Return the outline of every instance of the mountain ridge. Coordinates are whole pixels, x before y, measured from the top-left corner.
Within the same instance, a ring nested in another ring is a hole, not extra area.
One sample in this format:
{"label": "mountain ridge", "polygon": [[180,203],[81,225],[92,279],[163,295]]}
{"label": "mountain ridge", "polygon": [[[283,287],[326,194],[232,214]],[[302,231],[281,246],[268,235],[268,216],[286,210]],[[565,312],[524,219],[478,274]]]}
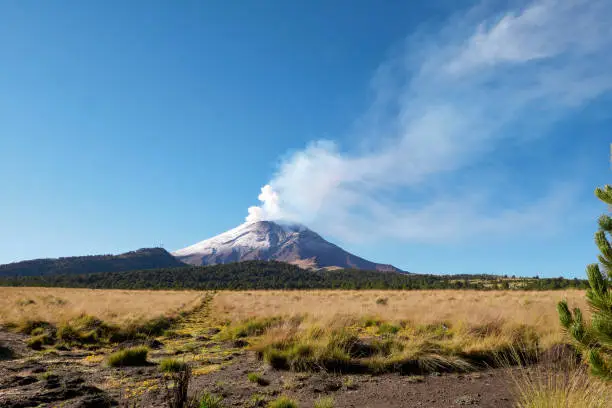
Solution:
{"label": "mountain ridge", "polygon": [[44,258],[21,261],[0,265],[0,276],[43,276],[59,274],[81,274],[101,272],[120,272],[133,270],[150,269],[187,266],[162,248],[142,248],[137,250],[115,255],[94,255],[51,258]]}
{"label": "mountain ridge", "polygon": [[181,249],[175,251],[171,254],[183,262],[196,266],[212,265],[251,260],[273,260],[291,263],[306,269],[335,268],[347,268],[388,272],[404,272],[392,265],[376,263],[357,256],[326,240],[304,225],[269,221],[257,221],[245,223],[218,235]]}

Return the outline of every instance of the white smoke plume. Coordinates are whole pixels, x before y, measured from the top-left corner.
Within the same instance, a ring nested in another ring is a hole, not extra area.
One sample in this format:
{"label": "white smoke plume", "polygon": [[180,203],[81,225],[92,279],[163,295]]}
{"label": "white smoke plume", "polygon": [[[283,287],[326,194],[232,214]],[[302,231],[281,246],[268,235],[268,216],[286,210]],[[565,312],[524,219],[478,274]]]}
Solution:
{"label": "white smoke plume", "polygon": [[492,17],[476,18],[485,8],[474,9],[454,18],[438,33],[410,37],[403,52],[381,65],[372,82],[375,96],[373,105],[362,121],[372,124],[353,144],[361,148],[343,148],[331,141],[316,141],[284,161],[271,181],[261,189],[261,206],[249,208],[247,220],[284,219],[306,223],[324,232],[347,239],[363,236],[400,238],[419,241],[447,240],[472,234],[505,233],[547,224],[551,216],[569,212],[573,186],[552,180],[548,190],[539,196],[530,195],[518,205],[505,207],[496,195],[503,191],[501,186],[481,184],[454,186],[454,178],[459,171],[475,166],[484,158],[498,152],[509,141],[528,142],[547,134],[546,129],[558,119],[583,107],[612,88],[612,2],[608,0],[540,0]]}
{"label": "white smoke plume", "polygon": [[248,208],[248,215],[246,218],[246,222],[252,222],[264,220],[275,220],[281,218],[279,203],[279,195],[274,191],[270,185],[266,185],[261,188],[261,192],[257,198],[262,202],[261,206],[252,206]]}

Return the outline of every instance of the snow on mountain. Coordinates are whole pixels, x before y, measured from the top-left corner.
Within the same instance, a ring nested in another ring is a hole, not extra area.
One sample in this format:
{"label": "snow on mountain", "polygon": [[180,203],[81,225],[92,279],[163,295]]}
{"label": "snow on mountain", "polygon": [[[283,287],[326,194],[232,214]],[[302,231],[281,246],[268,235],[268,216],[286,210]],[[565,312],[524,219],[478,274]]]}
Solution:
{"label": "snow on mountain", "polygon": [[352,268],[368,270],[395,271],[400,270],[390,265],[377,264],[356,256],[329,242],[313,231],[300,224],[287,224],[268,221],[248,222],[214,237],[173,252],[173,255],[182,261],[194,265],[202,265],[219,264],[249,260],[276,260],[292,263],[307,268]]}

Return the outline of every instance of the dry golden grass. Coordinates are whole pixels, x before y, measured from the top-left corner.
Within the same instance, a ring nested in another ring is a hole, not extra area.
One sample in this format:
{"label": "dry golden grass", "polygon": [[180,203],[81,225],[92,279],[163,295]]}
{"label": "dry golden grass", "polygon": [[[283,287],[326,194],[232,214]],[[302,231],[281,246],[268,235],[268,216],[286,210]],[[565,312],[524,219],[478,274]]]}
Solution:
{"label": "dry golden grass", "polygon": [[580,408],[604,408],[609,407],[612,400],[612,384],[589,375],[587,366],[569,358],[555,362],[545,361],[540,365],[529,367],[523,367],[519,370],[509,370],[510,376],[513,380],[517,408],[563,408],[567,407]]}
{"label": "dry golden grass", "polygon": [[149,319],[162,315],[170,314],[179,310],[195,306],[201,297],[203,292],[187,291],[143,291],[72,289],[58,288],[22,288],[0,287],[0,324],[13,323],[25,320],[40,320],[55,324],[70,320],[84,314],[94,316],[108,323],[121,324],[132,321]]}
{"label": "dry golden grass", "polygon": [[375,372],[397,371],[406,373],[445,370],[460,371],[499,364],[500,359],[521,355],[519,361],[536,359],[539,352],[546,350],[555,344],[565,342],[556,311],[557,302],[566,298],[571,304],[585,308],[584,292],[575,290],[542,292],[430,290],[426,291],[275,291],[221,292],[216,295],[212,303],[213,316],[226,326],[221,334],[229,338],[249,337],[253,348],[272,366],[300,371],[321,368],[334,371]]}
{"label": "dry golden grass", "polygon": [[453,326],[480,327],[488,325],[503,326],[508,332],[518,325],[530,326],[538,333],[543,349],[563,340],[556,310],[556,303],[565,298],[572,305],[587,310],[584,291],[578,290],[554,291],[480,291],[438,290],[414,291],[338,291],[259,291],[221,292],[216,295],[213,302],[214,315],[223,320],[237,321],[255,317],[260,318],[279,316],[307,316],[308,322],[326,327],[344,327],[356,318],[372,317],[393,323],[408,322],[413,326],[448,322]]}

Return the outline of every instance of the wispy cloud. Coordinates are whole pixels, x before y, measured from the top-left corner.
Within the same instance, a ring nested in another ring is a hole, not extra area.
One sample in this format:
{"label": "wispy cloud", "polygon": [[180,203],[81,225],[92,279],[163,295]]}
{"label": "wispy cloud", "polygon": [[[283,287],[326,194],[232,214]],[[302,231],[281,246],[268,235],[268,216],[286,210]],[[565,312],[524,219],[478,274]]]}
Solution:
{"label": "wispy cloud", "polygon": [[[262,206],[250,208],[250,219],[287,219],[306,223],[326,232],[348,240],[362,235],[425,241],[445,240],[476,234],[513,232],[550,224],[544,215],[562,214],[571,208],[572,185],[551,185],[548,192],[511,207],[495,204],[485,189],[452,193],[452,197],[436,192],[412,200],[410,195],[432,180],[449,180],[467,166],[477,165],[480,159],[509,139],[535,137],[542,128],[612,89],[612,4],[606,0],[541,0],[491,18],[473,22],[473,13],[457,16],[441,32],[429,35],[428,40],[409,38],[404,51],[382,65],[372,82],[377,95],[368,116],[376,119],[367,141],[358,145],[371,147],[354,151],[341,150],[333,141],[317,141],[284,161],[260,197]],[[523,131],[515,132],[518,125]]]}

